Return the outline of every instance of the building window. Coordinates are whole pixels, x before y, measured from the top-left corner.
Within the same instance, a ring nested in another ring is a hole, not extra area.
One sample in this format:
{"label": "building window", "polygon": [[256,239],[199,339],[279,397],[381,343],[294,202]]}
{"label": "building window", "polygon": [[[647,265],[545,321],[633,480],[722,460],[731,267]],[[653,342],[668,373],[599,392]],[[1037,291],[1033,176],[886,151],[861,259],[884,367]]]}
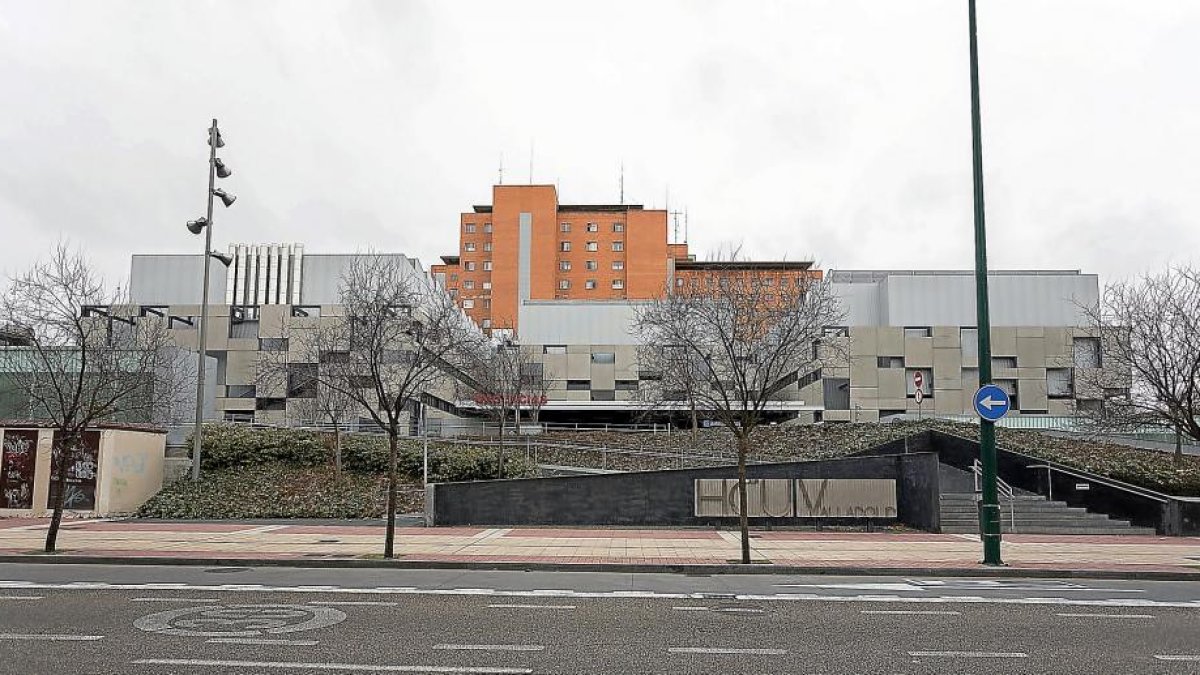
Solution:
{"label": "building window", "polygon": [[932,397],[934,393],[934,389],[933,374],[931,369],[909,369],[905,370],[906,390],[907,397],[911,398],[915,397],[916,387],[915,389],[914,377],[916,373],[920,373],[923,379],[921,389],[924,396],[928,398]]}
{"label": "building window", "polygon": [[464,299],[462,302],[462,307],[465,309],[474,309],[474,299]]}
{"label": "building window", "polygon": [[571,271],[571,262],[566,260],[562,260],[559,264],[560,271]]}
{"label": "building window", "polygon": [[567,354],[567,349],[565,345],[544,345],[543,350],[543,354]]}
{"label": "building window", "polygon": [[597,223],[593,222],[588,222],[586,228],[586,232],[598,232],[598,227]]}
{"label": "building window", "polygon": [[591,354],[591,362],[594,364],[615,364],[615,354],[612,352],[595,352]]}
{"label": "building window", "polygon": [[571,224],[568,222],[561,222],[560,225],[560,232],[565,233],[569,233],[571,230]]}
{"label": "building window", "polygon": [[676,287],[680,287],[680,288],[684,286],[684,279],[681,277],[677,278],[676,279]]}
{"label": "building window", "polygon": [[491,309],[491,299],[485,298],[482,301],[483,305],[482,305],[484,309]]}
{"label": "building window", "polygon": [[286,398],[257,398],[255,407],[257,411],[286,411]]}
{"label": "building window", "polygon": [[997,379],[993,382],[1010,396],[1011,402],[1010,409],[1020,409],[1018,402],[1018,397],[1017,380],[1013,379]]}
{"label": "building window", "polygon": [[585,261],[585,268],[590,271],[597,270],[598,266],[596,261],[592,260],[587,260],[589,261]]}
{"label": "building window", "polygon": [[878,368],[886,369],[895,368],[901,369],[904,368],[904,357],[884,356],[880,356],[877,361]]}
{"label": "building window", "polygon": [[848,378],[833,378],[831,377],[822,379],[824,400],[824,406],[826,410],[850,410],[850,383]]}
{"label": "building window", "polygon": [[317,390],[318,366],[314,363],[308,364],[291,364],[287,365],[288,388],[287,397],[292,398],[316,398]]}
{"label": "building window", "polygon": [[587,242],[585,247],[587,252],[593,252],[598,251],[598,243],[594,241],[589,241],[591,242]]}
{"label": "building window", "polygon": [[623,279],[613,279],[611,282],[611,289],[624,289]]}
{"label": "building window", "polygon": [[965,361],[968,357],[973,360],[978,358],[978,330],[975,328],[960,328],[960,344],[963,358]]}
{"label": "building window", "polygon": [[1072,398],[1074,394],[1073,377],[1073,370],[1069,368],[1053,368],[1047,370],[1047,393],[1049,398],[1054,399]]}
{"label": "building window", "polygon": [[463,283],[463,288],[469,290],[475,288],[475,280],[465,280]]}
{"label": "building window", "polygon": [[570,288],[570,280],[564,279],[559,281],[558,288],[561,290],[566,290]]}
{"label": "building window", "polygon": [[571,243],[568,241],[560,241],[560,251],[567,252],[571,251]]}
{"label": "building window", "polygon": [[848,327],[844,326],[827,326],[823,328],[823,337],[848,337],[849,333]]}
{"label": "building window", "polygon": [[483,262],[483,270],[486,271],[492,271],[493,267],[492,266],[492,261],[488,260]]}
{"label": "building window", "polygon": [[459,279],[459,275],[455,273],[450,275],[450,281],[453,282],[457,282]]}
{"label": "building window", "polygon": [[585,289],[590,290],[594,290],[596,287],[596,281],[593,279],[589,279],[585,281]]}
{"label": "building window", "polygon": [[571,391],[585,391],[590,390],[590,380],[566,380],[566,390]]}
{"label": "building window", "polygon": [[638,391],[638,380],[615,380],[615,389],[618,391]]}
{"label": "building window", "polygon": [[928,338],[932,336],[930,327],[904,327],[904,338]]}
{"label": "building window", "polygon": [[476,223],[466,223],[464,226],[464,231],[469,234],[474,234],[476,231]]}
{"label": "building window", "polygon": [[291,311],[291,316],[298,318],[317,318],[321,317],[321,307],[318,305],[293,305]]}
{"label": "building window", "polygon": [[465,242],[464,245],[464,251],[470,252],[474,252],[476,249],[476,244],[473,242]]}
{"label": "building window", "polygon": [[773,286],[774,282],[774,278],[769,276],[764,276],[761,281],[763,286]]}
{"label": "building window", "polygon": [[619,260],[612,262],[611,266],[613,271],[619,271],[624,269],[624,262]]}
{"label": "building window", "polygon": [[1074,365],[1078,368],[1098,368],[1102,367],[1102,358],[1100,340],[1097,338],[1075,338],[1073,347],[1074,353]]}
{"label": "building window", "polygon": [[619,252],[623,251],[623,241],[614,241],[611,245],[611,249],[615,252]]}
{"label": "building window", "polygon": [[612,223],[612,232],[617,233],[625,232],[624,231],[625,228],[624,223],[617,222]]}
{"label": "building window", "polygon": [[492,242],[489,241],[484,243],[483,248],[484,252],[491,252],[492,250]]}
{"label": "building window", "polygon": [[259,351],[288,351],[288,338],[259,338]]}
{"label": "building window", "polygon": [[591,401],[615,401],[615,390],[596,390],[591,392]]}
{"label": "building window", "polygon": [[472,261],[465,263],[465,269],[468,271],[475,271],[476,269],[476,263]]}
{"label": "building window", "polygon": [[230,398],[256,398],[256,385],[227,385],[226,390],[226,396]]}
{"label": "building window", "polygon": [[493,226],[491,222],[485,222],[483,230],[485,233],[489,233],[489,234],[493,232]]}
{"label": "building window", "polygon": [[482,328],[483,328],[487,329],[491,327],[491,322],[490,318],[484,318],[482,321]]}
{"label": "building window", "polygon": [[1017,368],[1017,358],[1013,356],[997,356],[992,358],[992,370],[1007,369],[1013,369]]}
{"label": "building window", "polygon": [[482,282],[482,289],[485,290],[491,290],[492,288],[492,283],[488,281],[484,281],[486,282]]}

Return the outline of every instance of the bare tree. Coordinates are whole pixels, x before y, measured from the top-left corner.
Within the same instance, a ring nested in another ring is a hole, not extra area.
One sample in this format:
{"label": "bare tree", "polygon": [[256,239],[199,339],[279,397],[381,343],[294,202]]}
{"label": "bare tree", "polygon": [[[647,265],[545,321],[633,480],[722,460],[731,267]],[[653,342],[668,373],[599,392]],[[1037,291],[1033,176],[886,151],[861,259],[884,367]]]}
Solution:
{"label": "bare tree", "polygon": [[[681,399],[690,399],[698,410],[722,423],[736,438],[738,463],[739,520],[742,540],[742,563],[750,563],[746,483],[746,463],[755,429],[765,422],[781,392],[818,361],[812,345],[821,339],[824,326],[840,323],[842,311],[828,283],[814,277],[797,286],[783,286],[776,277],[733,260],[723,269],[705,276],[681,277],[665,296],[640,307],[634,324],[642,345],[659,348],[645,349],[640,367],[663,374],[660,399],[662,407],[676,409]],[[690,395],[673,389],[682,381],[691,387]]]}
{"label": "bare tree", "polygon": [[12,278],[0,301],[3,322],[21,336],[21,346],[0,348],[0,369],[7,373],[17,391],[28,400],[31,418],[50,423],[56,431],[52,459],[52,517],[45,544],[45,552],[54,552],[70,476],[77,480],[96,468],[81,454],[86,430],[101,421],[163,423],[182,406],[185,397],[182,376],[187,354],[173,346],[165,320],[154,315],[138,316],[119,288],[110,288],[89,264],[84,254],[61,242],[46,259],[33,265],[27,272]]}
{"label": "bare tree", "polygon": [[473,362],[471,392],[472,399],[496,421],[498,430],[498,465],[499,477],[503,477],[504,467],[505,437],[510,417],[516,434],[521,434],[522,409],[527,408],[533,411],[533,399],[535,395],[539,396],[536,409],[540,411],[546,385],[542,377],[541,363],[535,360],[530,352],[511,339],[505,339],[484,350],[479,350]]}
{"label": "bare tree", "polygon": [[311,371],[314,385],[336,392],[350,401],[388,435],[389,443],[387,518],[384,557],[394,557],[395,517],[399,439],[419,408],[421,395],[439,384],[442,379],[459,375],[471,350],[476,349],[483,338],[447,294],[403,260],[389,255],[357,255],[342,275],[339,298],[345,316],[322,318],[318,325],[302,329],[293,327],[289,338],[298,342],[292,349],[304,362],[318,365]]}
{"label": "bare tree", "polygon": [[1097,408],[1083,411],[1099,429],[1132,430],[1148,427],[1164,427],[1175,432],[1177,440],[1177,459],[1181,457],[1179,438],[1184,435],[1200,442],[1200,274],[1200,270],[1184,266],[1159,274],[1148,274],[1136,280],[1111,284],[1106,288],[1100,305],[1086,310],[1104,349],[1096,349],[1094,368],[1081,369],[1077,363],[1079,385],[1085,393],[1100,397],[1102,402]]}

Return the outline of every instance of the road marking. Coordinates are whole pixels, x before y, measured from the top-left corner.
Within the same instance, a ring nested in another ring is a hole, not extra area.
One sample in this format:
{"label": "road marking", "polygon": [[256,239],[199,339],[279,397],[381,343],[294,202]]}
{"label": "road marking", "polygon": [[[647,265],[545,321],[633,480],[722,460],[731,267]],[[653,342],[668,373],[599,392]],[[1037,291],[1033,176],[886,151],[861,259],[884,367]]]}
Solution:
{"label": "road marking", "polygon": [[1089,613],[1057,613],[1056,616],[1067,618],[1106,618],[1129,619],[1152,619],[1157,618],[1153,615],[1145,614],[1111,614]]}
{"label": "road marking", "polygon": [[[644,592],[636,596],[654,599],[709,601],[716,599],[743,601],[889,602],[892,604],[972,604],[1069,606],[1073,607],[1172,608],[1200,609],[1200,600],[1178,601],[1161,601],[1129,598],[1083,599],[1032,597],[939,596],[823,595],[812,593],[732,594],[667,592]],[[403,595],[436,596],[479,595],[501,598],[544,598],[545,595],[526,590],[464,589],[424,589],[408,587],[321,587],[320,593],[348,595]],[[164,590],[163,584],[128,584],[96,582],[49,583],[18,581],[0,581],[0,590],[110,590],[133,591]],[[172,590],[206,592],[314,593],[314,587],[270,586],[259,584],[177,584],[168,587]],[[578,591],[561,597],[575,599],[617,599],[630,597],[609,592]]]}
{"label": "road marking", "polygon": [[527,604],[488,604],[488,608],[526,609],[540,609],[563,610],[572,610],[576,609],[576,605],[549,605]]}
{"label": "road marking", "polygon": [[482,651],[542,651],[546,648],[542,645],[503,645],[438,644],[431,647],[435,650],[459,650]]}
{"label": "road marking", "polygon": [[207,643],[229,644],[252,645],[274,645],[297,646],[315,646],[319,642],[315,640],[293,640],[273,639],[251,638],[222,638],[218,637],[206,640]]}
{"label": "road marking", "polygon": [[717,608],[713,610],[714,612],[730,613],[758,614],[765,613],[765,610],[752,608],[730,607],[732,608]]}
{"label": "road marking", "polygon": [[784,655],[789,652],[783,649],[743,648],[720,648],[698,647],[674,647],[668,649],[668,653],[679,654],[707,654],[730,655]]}
{"label": "road marking", "polygon": [[676,606],[671,609],[678,611],[707,611],[710,609],[705,606]]}
{"label": "road marking", "polygon": [[0,601],[15,600],[35,601],[44,599],[44,596],[0,596]]}
{"label": "road marking", "polygon": [[956,611],[920,610],[861,610],[860,613],[868,615],[960,615],[960,612]]}
{"label": "road marking", "polygon": [[907,655],[915,657],[941,657],[964,658],[1027,658],[1028,654],[1021,652],[992,652],[970,651],[909,651]]}
{"label": "road marking", "polygon": [[347,606],[396,606],[397,602],[371,601],[311,601],[307,604],[318,605]]}
{"label": "road marking", "polygon": [[1200,661],[1200,655],[1155,655],[1153,658],[1164,661]]}
{"label": "road marking", "polygon": [[231,533],[237,535],[251,535],[265,533],[287,528],[291,525],[266,525],[244,530],[241,530]]}
{"label": "road marking", "polygon": [[219,601],[217,598],[175,598],[153,597],[139,597],[131,599],[132,602],[181,602],[214,603]]}
{"label": "road marking", "polygon": [[0,640],[26,640],[49,641],[98,641],[105,637],[101,635],[74,635],[52,634],[20,634],[0,633]]}
{"label": "road marking", "polygon": [[491,667],[460,667],[450,666],[384,665],[337,663],[271,662],[189,659],[140,659],[132,662],[136,665],[190,666],[198,667],[306,670],[332,670],[366,672],[407,672],[430,673],[468,673],[498,675],[522,675],[532,673],[532,669]]}

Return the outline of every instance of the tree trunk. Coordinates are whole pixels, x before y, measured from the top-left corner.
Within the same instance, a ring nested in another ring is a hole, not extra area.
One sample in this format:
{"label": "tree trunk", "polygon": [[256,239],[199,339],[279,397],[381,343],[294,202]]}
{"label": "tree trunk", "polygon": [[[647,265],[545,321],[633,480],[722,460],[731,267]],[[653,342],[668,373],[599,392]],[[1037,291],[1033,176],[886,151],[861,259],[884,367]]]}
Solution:
{"label": "tree trunk", "polygon": [[52,517],[45,542],[44,551],[48,553],[56,552],[56,542],[62,519],[65,500],[67,472],[76,443],[77,435],[60,431],[60,446],[57,453],[51,452],[58,455],[57,466],[56,493],[52,506]]}
{"label": "tree trunk", "polygon": [[1175,438],[1175,443],[1174,464],[1180,464],[1183,462],[1182,441],[1182,435],[1179,429],[1176,429]]}
{"label": "tree trunk", "polygon": [[389,430],[389,458],[387,512],[384,557],[389,559],[394,557],[395,521],[395,509],[397,493],[398,430],[398,429],[397,430],[394,423]]}
{"label": "tree trunk", "polygon": [[750,564],[750,547],[748,525],[748,503],[746,477],[746,464],[748,449],[748,439],[743,433],[739,433],[737,437],[738,461],[738,477],[739,521],[741,540],[741,564]]}
{"label": "tree trunk", "polygon": [[697,450],[698,442],[698,416],[694,400],[690,400],[690,409],[692,432],[692,437],[693,451]]}
{"label": "tree trunk", "polygon": [[340,424],[334,422],[335,448],[335,473],[340,476],[343,467],[342,446],[342,438]]}

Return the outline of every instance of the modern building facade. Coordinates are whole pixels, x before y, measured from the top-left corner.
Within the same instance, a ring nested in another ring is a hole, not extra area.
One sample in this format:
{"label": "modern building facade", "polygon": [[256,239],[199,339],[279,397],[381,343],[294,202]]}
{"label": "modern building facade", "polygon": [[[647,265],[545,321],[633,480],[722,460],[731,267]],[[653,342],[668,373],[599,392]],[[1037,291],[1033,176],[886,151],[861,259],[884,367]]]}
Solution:
{"label": "modern building facade", "polygon": [[[518,328],[521,302],[542,300],[587,301],[642,300],[661,296],[678,275],[715,274],[726,267],[696,261],[685,243],[669,241],[667,212],[626,204],[560,205],[555,185],[497,185],[492,188],[492,204],[474,206],[473,210],[459,215],[459,252],[442,257],[442,263],[430,269],[482,329],[510,334]],[[757,269],[771,268],[785,283],[795,276],[817,274],[808,262],[782,263],[756,262]]]}

